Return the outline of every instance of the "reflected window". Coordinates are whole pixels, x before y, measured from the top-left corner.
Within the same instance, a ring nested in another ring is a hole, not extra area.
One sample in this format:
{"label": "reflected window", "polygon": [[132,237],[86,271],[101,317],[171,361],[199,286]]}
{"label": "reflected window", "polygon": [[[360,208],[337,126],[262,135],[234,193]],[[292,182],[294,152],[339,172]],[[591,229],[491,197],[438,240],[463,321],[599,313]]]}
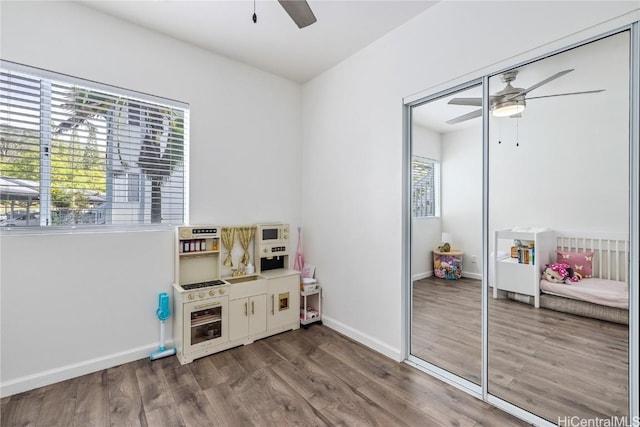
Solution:
{"label": "reflected window", "polygon": [[438,161],[418,156],[412,156],[412,213],[413,217],[438,217],[439,197],[438,186],[440,169],[440,165]]}

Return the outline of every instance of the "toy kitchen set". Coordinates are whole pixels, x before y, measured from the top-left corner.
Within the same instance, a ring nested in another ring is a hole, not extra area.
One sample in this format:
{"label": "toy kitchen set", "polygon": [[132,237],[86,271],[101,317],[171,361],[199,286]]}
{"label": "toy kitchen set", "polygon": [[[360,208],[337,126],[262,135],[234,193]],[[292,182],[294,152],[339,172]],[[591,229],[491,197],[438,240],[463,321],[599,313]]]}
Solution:
{"label": "toy kitchen set", "polygon": [[198,358],[240,345],[250,344],[256,340],[285,331],[299,328],[300,272],[289,269],[289,225],[280,223],[245,226],[220,226],[210,225],[178,227],[176,231],[175,279],[173,286],[174,302],[174,339],[177,357],[182,364],[189,363]]}

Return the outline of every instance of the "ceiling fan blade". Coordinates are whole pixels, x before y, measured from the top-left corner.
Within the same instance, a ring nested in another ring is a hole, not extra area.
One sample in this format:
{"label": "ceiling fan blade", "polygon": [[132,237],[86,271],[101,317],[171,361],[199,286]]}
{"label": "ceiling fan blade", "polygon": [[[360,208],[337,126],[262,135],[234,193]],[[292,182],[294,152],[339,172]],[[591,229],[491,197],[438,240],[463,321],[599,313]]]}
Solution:
{"label": "ceiling fan blade", "polygon": [[446,123],[451,125],[482,116],[482,109],[478,110],[476,110],[471,112],[452,119],[447,121]]}
{"label": "ceiling fan blade", "polygon": [[478,106],[482,106],[482,98],[452,98],[447,104],[458,105]]}
{"label": "ceiling fan blade", "polygon": [[574,70],[575,69],[569,69],[567,70],[561,71],[545,79],[522,91],[509,96],[505,100],[510,100],[522,95],[526,95],[529,92],[560,77]]}
{"label": "ceiling fan blade", "polygon": [[280,4],[289,15],[299,28],[303,28],[316,22],[317,20],[306,0],[277,0]]}
{"label": "ceiling fan blade", "polygon": [[573,95],[588,94],[601,92],[606,90],[603,89],[601,90],[583,91],[579,92],[565,93],[549,95],[533,97],[527,97],[526,99],[528,100],[544,98],[562,96]]}

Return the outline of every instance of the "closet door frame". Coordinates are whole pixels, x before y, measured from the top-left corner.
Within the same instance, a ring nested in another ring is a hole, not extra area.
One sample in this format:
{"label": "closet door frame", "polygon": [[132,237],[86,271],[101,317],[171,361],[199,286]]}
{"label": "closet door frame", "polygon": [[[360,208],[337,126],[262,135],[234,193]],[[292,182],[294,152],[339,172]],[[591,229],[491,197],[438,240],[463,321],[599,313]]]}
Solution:
{"label": "closet door frame", "polygon": [[[486,373],[484,359],[486,354],[482,348],[485,340],[481,340],[481,381],[480,385],[474,383],[411,354],[411,333],[413,289],[412,283],[411,260],[412,235],[411,198],[411,162],[413,151],[411,132],[413,119],[412,114],[413,108],[438,99],[479,86],[483,89],[483,118],[488,110],[488,105],[486,105],[484,93],[488,87],[488,79],[484,77],[477,79],[471,80],[418,99],[414,102],[405,105],[403,118],[405,122],[406,142],[403,147],[404,171],[403,190],[403,218],[408,220],[403,221],[404,231],[408,237],[403,240],[405,259],[403,275],[403,283],[408,283],[408,287],[404,286],[406,293],[404,312],[409,314],[405,317],[405,329],[407,333],[402,335],[406,348],[406,362],[445,382],[462,389],[478,398],[483,399],[483,391],[481,385],[485,383]],[[482,287],[483,301],[487,280],[483,271]],[[485,209],[485,197],[483,197],[483,224],[487,223]],[[482,319],[481,335],[484,334],[485,315]],[[483,165],[487,157],[483,150]],[[483,230],[483,242],[486,241]],[[483,133],[483,146],[485,138]]]}

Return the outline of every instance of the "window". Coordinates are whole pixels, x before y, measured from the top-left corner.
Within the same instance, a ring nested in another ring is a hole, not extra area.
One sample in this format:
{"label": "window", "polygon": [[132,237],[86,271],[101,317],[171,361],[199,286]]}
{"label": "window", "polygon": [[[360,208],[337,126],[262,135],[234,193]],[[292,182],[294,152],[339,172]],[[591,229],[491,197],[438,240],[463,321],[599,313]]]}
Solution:
{"label": "window", "polygon": [[[2,60],[0,71],[0,200],[1,226],[74,226],[91,225],[180,224],[184,222],[186,177],[185,153],[188,145],[188,108],[185,104],[17,65]],[[31,218],[26,221],[17,218]]]}
{"label": "window", "polygon": [[434,160],[418,156],[412,156],[412,217],[434,217],[439,215],[439,162]]}
{"label": "window", "polygon": [[129,202],[139,202],[140,198],[139,184],[140,182],[140,175],[136,173],[131,173],[127,175],[128,181],[128,190],[127,197]]}

